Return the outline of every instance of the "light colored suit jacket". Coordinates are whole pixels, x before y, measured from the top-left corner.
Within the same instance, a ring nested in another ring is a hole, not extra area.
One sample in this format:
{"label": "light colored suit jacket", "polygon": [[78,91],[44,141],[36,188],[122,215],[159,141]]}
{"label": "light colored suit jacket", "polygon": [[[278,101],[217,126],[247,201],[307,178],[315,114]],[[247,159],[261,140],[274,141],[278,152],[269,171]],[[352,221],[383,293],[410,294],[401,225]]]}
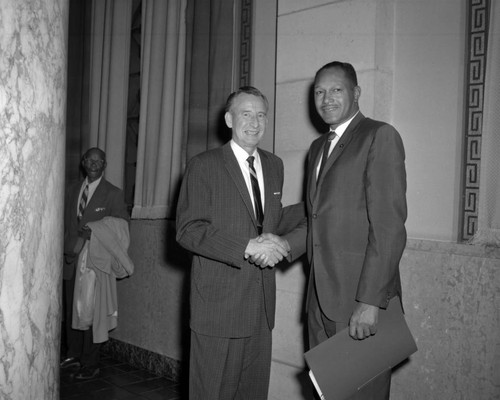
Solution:
{"label": "light colored suit jacket", "polygon": [[[195,156],[188,165],[181,188],[177,210],[177,241],[193,254],[191,274],[191,329],[205,335],[236,338],[250,336],[255,328],[261,302],[264,301],[267,320],[270,329],[274,328],[275,302],[275,270],[270,268],[261,269],[243,258],[249,239],[259,236],[251,199],[240,168],[229,143],[223,146]],[[270,153],[259,149],[264,178],[265,196],[263,232],[276,233],[282,213],[281,201],[283,180],[283,165],[281,159]]]}
{"label": "light colored suit jacket", "polygon": [[[330,320],[348,322],[357,301],[386,308],[390,299],[397,295],[401,296],[399,262],[406,243],[405,219],[407,215],[405,157],[403,144],[399,134],[391,125],[366,118],[359,112],[342,136],[329,157],[319,181],[316,181],[316,170],[327,134],[312,142],[308,156],[306,204],[308,217],[307,250],[311,271],[308,294],[309,299],[315,285],[321,309]],[[305,238],[305,225],[295,235],[297,241]]]}

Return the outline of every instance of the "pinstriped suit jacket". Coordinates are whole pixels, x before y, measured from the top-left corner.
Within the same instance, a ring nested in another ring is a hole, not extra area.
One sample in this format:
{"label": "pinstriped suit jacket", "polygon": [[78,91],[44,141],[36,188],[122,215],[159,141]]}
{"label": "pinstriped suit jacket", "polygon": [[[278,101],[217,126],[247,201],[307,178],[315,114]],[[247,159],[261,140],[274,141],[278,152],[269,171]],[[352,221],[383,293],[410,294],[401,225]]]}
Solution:
{"label": "pinstriped suit jacket", "polygon": [[[223,146],[197,155],[190,161],[182,183],[177,210],[177,241],[193,254],[191,277],[191,329],[205,335],[236,338],[250,336],[256,325],[260,302],[264,299],[267,321],[271,330],[274,326],[275,304],[275,271],[269,268],[262,269],[244,260],[244,253],[249,240],[258,236],[252,202],[240,168],[229,143]],[[259,149],[264,178],[265,202],[263,232],[276,233],[282,212],[281,200],[283,180],[283,162],[271,153]]]}

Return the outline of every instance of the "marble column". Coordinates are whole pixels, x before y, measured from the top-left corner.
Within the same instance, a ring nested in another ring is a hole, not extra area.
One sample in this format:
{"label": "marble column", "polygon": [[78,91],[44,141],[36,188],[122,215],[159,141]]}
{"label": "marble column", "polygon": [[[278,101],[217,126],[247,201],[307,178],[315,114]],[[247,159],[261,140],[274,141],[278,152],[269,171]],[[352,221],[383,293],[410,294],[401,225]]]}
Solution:
{"label": "marble column", "polygon": [[69,0],[0,0],[0,398],[4,400],[21,399],[59,399],[59,353],[61,310],[61,266],[62,258],[65,131],[67,41]]}

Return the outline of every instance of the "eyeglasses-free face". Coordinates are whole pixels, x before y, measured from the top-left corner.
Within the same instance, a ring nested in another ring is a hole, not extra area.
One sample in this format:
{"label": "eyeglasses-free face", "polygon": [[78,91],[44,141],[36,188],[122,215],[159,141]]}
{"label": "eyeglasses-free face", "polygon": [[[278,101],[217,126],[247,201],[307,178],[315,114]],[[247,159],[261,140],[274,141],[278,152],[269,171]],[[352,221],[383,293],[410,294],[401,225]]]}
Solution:
{"label": "eyeglasses-free face", "polygon": [[83,159],[83,163],[90,166],[94,164],[99,167],[102,167],[105,163],[105,161],[101,159],[85,158]]}
{"label": "eyeglasses-free face", "polygon": [[98,149],[91,149],[85,155],[82,161],[82,164],[87,176],[88,182],[93,182],[101,177],[107,165],[104,156],[103,152]]}

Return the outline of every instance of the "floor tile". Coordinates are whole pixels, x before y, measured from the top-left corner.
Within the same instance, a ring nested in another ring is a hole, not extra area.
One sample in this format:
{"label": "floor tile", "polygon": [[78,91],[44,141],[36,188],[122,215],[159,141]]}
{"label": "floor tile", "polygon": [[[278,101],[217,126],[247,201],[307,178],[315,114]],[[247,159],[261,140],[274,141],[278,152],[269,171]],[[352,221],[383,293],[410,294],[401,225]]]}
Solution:
{"label": "floor tile", "polygon": [[139,369],[131,365],[113,359],[109,357],[102,357],[100,365],[100,373],[96,378],[86,381],[80,381],[73,378],[79,369],[60,370],[60,400],[159,400],[181,400],[180,388],[179,384],[163,377],[159,377],[153,374],[148,371]]}
{"label": "floor tile", "polygon": [[146,392],[142,393],[142,396],[149,400],[181,400],[180,394],[176,391],[171,388],[167,387],[162,387],[164,388],[161,388]]}
{"label": "floor tile", "polygon": [[170,382],[166,379],[162,378],[158,378],[154,379],[149,379],[134,383],[122,386],[123,388],[129,391],[134,393],[141,394],[145,392],[166,387],[172,386]]}

